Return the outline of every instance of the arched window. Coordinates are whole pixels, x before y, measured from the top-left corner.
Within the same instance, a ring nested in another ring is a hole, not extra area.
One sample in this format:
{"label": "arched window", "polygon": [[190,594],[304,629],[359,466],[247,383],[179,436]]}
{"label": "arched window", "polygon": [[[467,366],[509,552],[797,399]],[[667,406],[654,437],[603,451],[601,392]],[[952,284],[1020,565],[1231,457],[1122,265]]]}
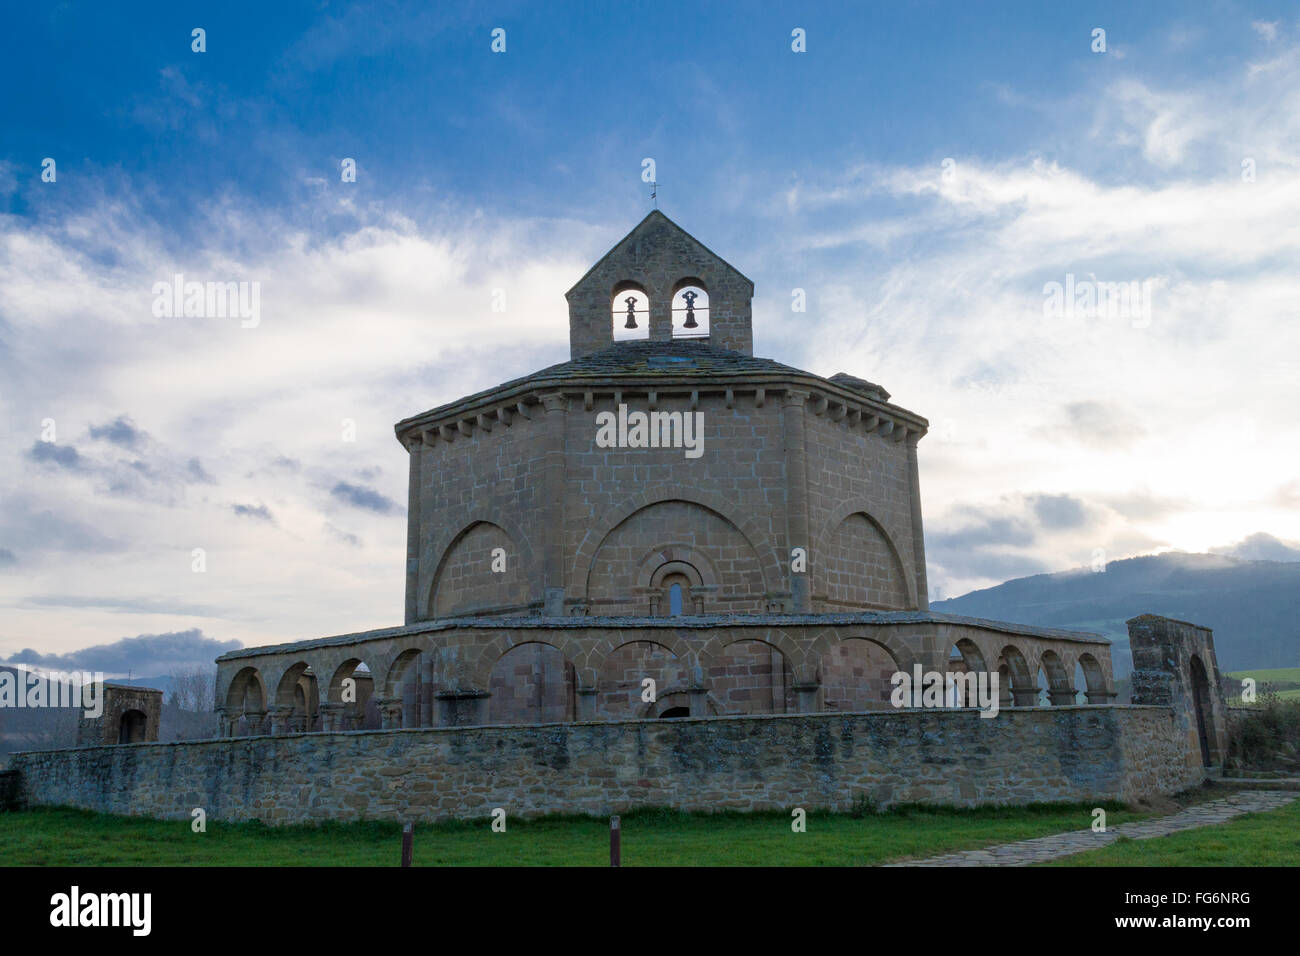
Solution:
{"label": "arched window", "polygon": [[611,316],[614,342],[640,340],[647,340],[649,336],[650,314],[649,298],[644,288],[633,282],[623,282],[616,286],[613,293],[611,305]]}
{"label": "arched window", "polygon": [[706,289],[699,279],[690,278],[679,280],[674,289],[672,300],[672,338],[705,338],[709,336],[709,297]]}
{"label": "arched window", "polygon": [[669,595],[669,616],[681,616],[683,613],[683,590],[680,583],[675,582],[670,586]]}
{"label": "arched window", "polygon": [[691,613],[691,582],[684,574],[678,571],[674,571],[665,576],[659,584],[659,591],[663,596],[660,600],[660,613],[669,616],[680,616]]}

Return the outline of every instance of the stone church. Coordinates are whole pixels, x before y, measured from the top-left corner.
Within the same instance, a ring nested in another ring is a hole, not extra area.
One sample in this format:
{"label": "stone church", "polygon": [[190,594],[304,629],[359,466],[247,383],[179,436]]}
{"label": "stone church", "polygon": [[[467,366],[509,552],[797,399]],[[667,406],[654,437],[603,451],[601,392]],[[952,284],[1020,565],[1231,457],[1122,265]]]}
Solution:
{"label": "stone church", "polygon": [[657,210],[610,249],[568,292],[570,360],[409,417],[394,427],[410,463],[404,625],[234,652],[219,657],[218,700],[224,735],[872,710],[888,708],[891,675],[919,664],[927,671],[998,671],[1005,705],[1107,703],[1114,698],[1109,642],[1097,636],[941,615],[929,612],[917,451],[928,424],[878,385],[844,371],[825,377],[753,355],[752,281]]}

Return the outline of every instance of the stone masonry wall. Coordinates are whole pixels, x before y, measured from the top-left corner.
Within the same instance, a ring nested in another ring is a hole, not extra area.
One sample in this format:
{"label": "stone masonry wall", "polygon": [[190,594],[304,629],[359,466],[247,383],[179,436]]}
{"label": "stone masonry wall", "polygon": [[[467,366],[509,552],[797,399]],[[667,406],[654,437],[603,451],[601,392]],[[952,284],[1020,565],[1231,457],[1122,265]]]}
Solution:
{"label": "stone masonry wall", "polygon": [[814,714],[504,727],[477,727],[257,737],[171,744],[146,744],[18,754],[12,757],[28,804],[77,806],[107,812],[187,820],[193,808],[203,807],[211,819],[263,821],[278,824],[327,819],[429,820],[485,817],[498,806],[514,817],[559,812],[602,814],[638,806],[669,806],[688,810],[822,808],[845,810],[862,794],[884,805],[903,801],[963,805],[1119,799],[1176,792],[1199,783],[1204,772],[1187,764],[1186,741],[1167,707],[1067,706],[1003,710],[996,719],[981,719],[976,711],[910,711],[874,714]]}

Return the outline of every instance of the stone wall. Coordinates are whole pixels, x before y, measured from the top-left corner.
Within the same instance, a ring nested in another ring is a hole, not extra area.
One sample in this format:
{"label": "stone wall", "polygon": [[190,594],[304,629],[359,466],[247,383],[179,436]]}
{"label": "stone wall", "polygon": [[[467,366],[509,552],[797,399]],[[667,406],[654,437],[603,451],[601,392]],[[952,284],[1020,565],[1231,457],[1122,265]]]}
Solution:
{"label": "stone wall", "polygon": [[1226,707],[1211,629],[1165,617],[1147,614],[1127,620],[1134,665],[1132,677],[1132,699],[1135,704],[1167,705],[1173,708],[1176,723],[1187,742],[1187,760],[1198,766],[1222,765],[1226,747]]}
{"label": "stone wall", "polygon": [[274,824],[331,819],[429,820],[485,817],[498,806],[514,817],[561,812],[604,814],[641,806],[669,806],[688,810],[822,808],[845,810],[864,794],[883,805],[900,802],[962,805],[1119,800],[1176,792],[1199,783],[1204,773],[1186,760],[1186,741],[1167,707],[1070,706],[1006,710],[985,720],[974,711],[908,711],[872,714],[818,714],[409,730],[256,737],[173,744],[147,744],[19,754],[12,757],[28,803],[180,819],[202,806],[212,820],[262,820]]}

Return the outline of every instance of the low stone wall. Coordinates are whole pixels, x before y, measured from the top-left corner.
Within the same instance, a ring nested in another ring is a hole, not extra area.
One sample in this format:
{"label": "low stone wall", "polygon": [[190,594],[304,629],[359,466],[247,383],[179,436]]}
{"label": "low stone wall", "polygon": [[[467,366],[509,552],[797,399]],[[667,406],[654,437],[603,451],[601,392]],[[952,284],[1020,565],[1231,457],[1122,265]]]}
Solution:
{"label": "low stone wall", "polygon": [[1170,707],[1062,706],[1004,709],[996,718],[982,719],[976,711],[909,711],[849,714],[810,714],[514,726],[492,726],[267,736],[167,744],[137,744],[13,755],[26,802],[168,818],[189,818],[192,808],[203,807],[209,819],[260,820],[274,824],[330,819],[428,820],[483,817],[500,806],[512,817],[561,812],[604,814],[641,806],[669,806],[688,810],[821,808],[846,810],[863,794],[879,803],[918,802],[967,806],[1052,801],[1096,801],[1172,793],[1200,783],[1205,771],[1188,758],[1186,739]]}

